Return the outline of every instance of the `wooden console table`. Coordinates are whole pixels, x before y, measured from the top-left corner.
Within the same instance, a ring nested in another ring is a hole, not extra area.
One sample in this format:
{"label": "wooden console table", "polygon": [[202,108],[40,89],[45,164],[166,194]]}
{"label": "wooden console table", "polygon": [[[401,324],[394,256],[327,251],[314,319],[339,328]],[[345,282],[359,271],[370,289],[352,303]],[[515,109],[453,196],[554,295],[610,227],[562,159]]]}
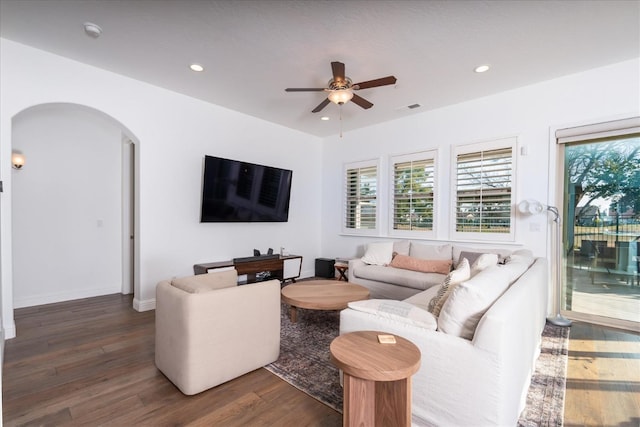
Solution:
{"label": "wooden console table", "polygon": [[395,336],[396,344],[380,344],[377,336],[386,333],[373,331],[358,331],[338,336],[330,345],[331,361],[344,372],[344,399],[343,426],[411,426],[411,376],[419,369],[421,358],[420,350],[411,342],[399,336]]}
{"label": "wooden console table", "polygon": [[295,279],[299,277],[301,272],[302,256],[293,255],[281,256],[267,259],[258,257],[254,259],[233,260],[199,264],[194,264],[194,274],[205,274],[212,270],[220,268],[233,267],[237,270],[239,276],[243,275],[247,275],[247,279],[246,283],[252,283],[256,282],[256,273],[265,272],[271,272],[270,278],[276,278],[282,281],[291,280],[295,283]]}

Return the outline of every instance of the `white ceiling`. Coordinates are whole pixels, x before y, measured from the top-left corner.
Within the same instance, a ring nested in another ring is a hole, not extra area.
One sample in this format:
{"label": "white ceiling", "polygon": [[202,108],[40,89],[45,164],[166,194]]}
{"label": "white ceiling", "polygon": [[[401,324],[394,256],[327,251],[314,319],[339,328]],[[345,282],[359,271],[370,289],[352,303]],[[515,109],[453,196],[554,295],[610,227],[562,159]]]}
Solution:
{"label": "white ceiling", "polygon": [[[392,75],[398,78],[396,85],[361,90],[357,93],[375,104],[367,111],[350,102],[342,107],[343,127],[346,131],[585,70],[640,57],[640,1],[407,1],[131,0],[0,0],[0,36],[83,62],[320,137],[339,133],[339,106],[330,103],[321,113],[310,113],[327,95],[323,92],[285,93],[285,87],[325,87],[331,76],[331,60],[346,63],[346,75],[356,82]],[[104,31],[100,38],[92,39],[84,33],[83,22],[97,23]],[[203,73],[193,73],[187,66],[194,61],[207,67]],[[491,70],[481,75],[472,71],[480,64],[491,64]],[[411,110],[406,107],[416,103],[422,107]],[[330,117],[331,121],[320,121],[322,114]]]}

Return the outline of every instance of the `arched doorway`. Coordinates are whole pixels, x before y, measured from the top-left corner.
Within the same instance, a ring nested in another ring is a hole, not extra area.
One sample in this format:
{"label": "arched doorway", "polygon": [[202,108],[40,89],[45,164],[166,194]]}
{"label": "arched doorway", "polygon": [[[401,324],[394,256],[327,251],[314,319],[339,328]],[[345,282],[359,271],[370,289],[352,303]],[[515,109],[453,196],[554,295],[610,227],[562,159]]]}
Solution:
{"label": "arched doorway", "polygon": [[12,171],[12,229],[13,297],[14,308],[24,307],[121,292],[136,293],[135,230],[135,155],[136,139],[122,124],[103,112],[77,104],[60,103],[38,105],[22,111],[12,118],[12,150],[22,151],[26,160],[24,168]]}

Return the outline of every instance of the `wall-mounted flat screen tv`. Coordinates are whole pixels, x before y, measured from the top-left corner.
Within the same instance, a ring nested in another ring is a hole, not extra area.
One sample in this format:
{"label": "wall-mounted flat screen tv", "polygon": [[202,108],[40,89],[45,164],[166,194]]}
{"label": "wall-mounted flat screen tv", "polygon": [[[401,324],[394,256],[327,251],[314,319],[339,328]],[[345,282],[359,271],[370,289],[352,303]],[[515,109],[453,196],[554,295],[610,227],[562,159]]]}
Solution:
{"label": "wall-mounted flat screen tv", "polygon": [[205,156],[203,176],[201,214],[201,222],[288,222],[288,217],[292,176],[292,171],[284,169],[245,162],[210,156]]}

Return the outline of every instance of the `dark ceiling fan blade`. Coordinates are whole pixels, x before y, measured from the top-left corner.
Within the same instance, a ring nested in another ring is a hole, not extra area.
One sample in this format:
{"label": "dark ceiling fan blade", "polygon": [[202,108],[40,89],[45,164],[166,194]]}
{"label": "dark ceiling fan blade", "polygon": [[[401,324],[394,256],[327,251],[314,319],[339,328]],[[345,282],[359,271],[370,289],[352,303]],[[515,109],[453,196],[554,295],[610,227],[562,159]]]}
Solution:
{"label": "dark ceiling fan blade", "polygon": [[341,82],[345,81],[345,64],[340,62],[332,62],[331,64],[333,76],[335,82]]}
{"label": "dark ceiling fan blade", "polygon": [[395,84],[397,80],[394,76],[388,76],[382,78],[376,79],[355,84],[352,87],[357,90],[361,89],[365,89],[375,87]]}
{"label": "dark ceiling fan blade", "polygon": [[356,94],[353,94],[353,98],[350,100],[364,109],[368,109],[372,107],[374,104],[370,102]]}
{"label": "dark ceiling fan blade", "polygon": [[326,89],[324,88],[286,88],[285,91],[288,92],[299,92],[318,91],[323,91]]}
{"label": "dark ceiling fan blade", "polygon": [[316,113],[320,111],[328,105],[331,101],[327,98],[321,102],[317,107],[312,110],[312,113]]}

